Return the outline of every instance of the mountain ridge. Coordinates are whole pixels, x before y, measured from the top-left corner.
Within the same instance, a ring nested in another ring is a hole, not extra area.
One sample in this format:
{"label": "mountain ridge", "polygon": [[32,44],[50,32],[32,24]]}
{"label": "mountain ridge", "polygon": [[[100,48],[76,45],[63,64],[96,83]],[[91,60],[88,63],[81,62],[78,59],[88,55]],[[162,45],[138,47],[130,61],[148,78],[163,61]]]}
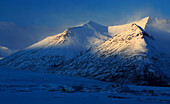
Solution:
{"label": "mountain ridge", "polygon": [[[25,70],[40,71],[56,73],[65,74],[73,76],[79,76],[108,81],[122,82],[148,85],[150,84],[155,85],[159,83],[165,86],[167,77],[164,73],[170,71],[166,68],[161,64],[165,65],[163,60],[167,57],[163,57],[163,56],[161,51],[156,43],[161,43],[158,38],[153,35],[156,35],[147,29],[149,28],[155,28],[153,24],[150,17],[147,17],[142,20],[123,25],[115,26],[103,26],[91,21],[83,25],[66,29],[63,33],[48,37],[43,40],[28,47],[22,51],[16,53],[0,61],[0,65],[7,65],[12,66],[19,69]],[[130,76],[131,76],[134,80],[130,82]],[[152,83],[152,78],[155,80]],[[160,20],[156,20],[156,25],[158,21]]]}

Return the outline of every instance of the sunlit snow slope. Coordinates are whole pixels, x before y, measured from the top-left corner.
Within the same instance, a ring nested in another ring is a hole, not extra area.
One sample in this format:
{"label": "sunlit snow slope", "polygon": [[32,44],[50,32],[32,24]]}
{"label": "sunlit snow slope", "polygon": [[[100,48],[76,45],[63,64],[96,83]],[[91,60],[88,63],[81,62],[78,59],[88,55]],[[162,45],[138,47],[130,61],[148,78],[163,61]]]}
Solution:
{"label": "sunlit snow slope", "polygon": [[123,31],[128,30],[126,29],[132,26],[130,25],[134,23],[140,26],[141,28],[145,29],[146,24],[147,24],[150,17],[145,17],[147,18],[144,18],[138,21],[134,21],[134,22],[122,25],[112,26],[108,26],[108,32],[113,36]]}

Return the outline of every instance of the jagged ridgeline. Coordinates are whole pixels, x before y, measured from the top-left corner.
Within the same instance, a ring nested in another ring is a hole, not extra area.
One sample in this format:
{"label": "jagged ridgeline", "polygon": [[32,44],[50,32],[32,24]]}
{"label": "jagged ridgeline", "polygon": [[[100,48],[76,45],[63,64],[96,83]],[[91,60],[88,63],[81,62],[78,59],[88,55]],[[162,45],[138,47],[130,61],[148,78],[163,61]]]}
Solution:
{"label": "jagged ridgeline", "polygon": [[167,85],[167,75],[164,73],[168,70],[164,70],[170,67],[164,63],[164,55],[156,43],[159,41],[153,34],[151,35],[145,32],[146,28],[150,23],[152,19],[148,17],[136,22],[118,26],[103,26],[91,21],[85,24],[80,26],[67,29],[66,31],[60,34],[53,36],[47,38],[31,46],[8,57],[0,61],[1,65],[11,66],[17,69],[49,72],[67,75],[72,76],[77,76],[100,80],[105,81],[110,81],[120,83],[125,83],[143,85]]}

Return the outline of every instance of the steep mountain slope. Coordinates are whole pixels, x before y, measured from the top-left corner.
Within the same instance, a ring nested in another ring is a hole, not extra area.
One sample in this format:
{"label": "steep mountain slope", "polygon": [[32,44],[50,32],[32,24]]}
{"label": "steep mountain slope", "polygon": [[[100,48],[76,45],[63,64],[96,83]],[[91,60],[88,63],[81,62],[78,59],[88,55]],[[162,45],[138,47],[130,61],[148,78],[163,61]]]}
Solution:
{"label": "steep mountain slope", "polygon": [[0,46],[0,59],[4,59],[2,58],[5,57],[11,54],[12,53],[11,50],[6,47]]}
{"label": "steep mountain slope", "polygon": [[156,49],[163,53],[160,54],[165,54],[161,56],[163,57],[160,57],[161,63],[163,65],[161,69],[163,71],[168,75],[169,78],[170,76],[170,46],[169,48],[170,42],[170,20],[154,18],[150,17],[146,17],[139,21],[134,21],[134,22],[122,25],[114,26],[108,26],[108,31],[110,35],[114,36],[119,33],[122,32],[128,28],[130,28],[130,27],[132,23],[136,23],[138,25],[143,29],[151,36],[153,36],[155,40],[153,44],[155,44],[156,48],[155,46]]}
{"label": "steep mountain slope", "polygon": [[159,84],[160,85],[164,85],[166,81],[166,76],[161,70],[161,63],[159,62],[159,58],[161,54],[158,50],[156,50],[154,43],[153,45],[154,39],[154,38],[148,35],[142,28],[135,24],[132,24],[130,28],[118,34],[97,47],[77,58],[71,62],[67,63],[69,65],[64,65],[61,69],[57,68],[56,68],[59,73],[68,74],[68,75],[77,76],[82,76],[90,78],[98,79],[99,80],[110,81],[126,83],[133,83],[143,85],[143,84],[150,85],[155,85]]}
{"label": "steep mountain slope", "polygon": [[61,33],[57,35],[48,37],[45,39],[37,43],[30,46],[25,49],[10,56],[5,59],[0,63],[4,65],[9,65],[14,66],[18,68],[27,69],[32,69],[36,67],[45,66],[49,66],[58,65],[62,64],[65,60],[70,59],[78,55],[85,50],[86,50],[91,47],[95,47],[97,46],[111,37],[108,33],[107,27],[100,25],[92,21],[89,21],[89,22],[83,25],[76,27],[69,28],[62,33]]}

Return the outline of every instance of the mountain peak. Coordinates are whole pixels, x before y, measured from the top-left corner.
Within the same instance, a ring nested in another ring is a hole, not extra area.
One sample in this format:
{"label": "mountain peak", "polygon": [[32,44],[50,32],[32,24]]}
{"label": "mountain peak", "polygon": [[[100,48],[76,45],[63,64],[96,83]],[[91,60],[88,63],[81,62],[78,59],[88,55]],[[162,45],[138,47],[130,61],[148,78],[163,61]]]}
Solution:
{"label": "mountain peak", "polygon": [[150,16],[146,16],[148,17],[144,17],[148,19],[153,17]]}
{"label": "mountain peak", "polygon": [[97,24],[97,23],[91,20],[86,23],[88,24]]}
{"label": "mountain peak", "polygon": [[80,27],[88,26],[98,29],[96,28],[104,27],[106,26],[103,26],[91,20],[89,21],[84,24],[80,25],[67,28],[63,33],[71,33],[71,31]]}
{"label": "mountain peak", "polygon": [[103,26],[91,20],[89,21],[84,25],[89,25],[95,27],[102,26],[103,28]]}

